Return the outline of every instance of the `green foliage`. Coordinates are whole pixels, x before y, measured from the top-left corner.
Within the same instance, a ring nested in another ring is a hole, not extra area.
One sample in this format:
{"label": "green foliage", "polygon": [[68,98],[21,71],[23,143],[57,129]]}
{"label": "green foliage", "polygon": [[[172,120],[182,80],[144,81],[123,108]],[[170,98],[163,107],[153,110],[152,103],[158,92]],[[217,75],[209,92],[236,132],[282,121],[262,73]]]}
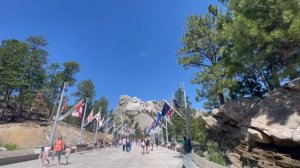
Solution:
{"label": "green foliage", "polygon": [[17,144],[13,144],[10,143],[2,145],[9,151],[17,150],[18,147]]}
{"label": "green foliage", "polygon": [[109,101],[106,97],[102,96],[101,98],[100,96],[100,99],[95,101],[94,104],[94,109],[99,111],[101,112],[101,116],[103,117],[107,115],[108,111]]}
{"label": "green foliage", "polygon": [[191,135],[192,135],[191,137],[193,142],[195,142],[199,144],[204,144],[206,141],[207,135],[207,131],[205,127],[205,123],[200,117],[194,118],[196,117],[191,117],[191,123],[190,121],[191,125]]}
{"label": "green foliage", "polygon": [[178,50],[178,61],[184,68],[197,67],[198,71],[191,82],[201,86],[197,93],[197,101],[206,100],[205,108],[209,109],[218,107],[226,101],[245,96],[257,96],[261,97],[266,93],[280,86],[281,81],[293,79],[300,76],[300,58],[299,54],[300,36],[300,7],[297,1],[286,1],[282,0],[274,1],[266,1],[256,0],[252,1],[242,0],[220,0],[220,5],[226,5],[226,11],[222,11],[216,6],[209,5],[207,14],[202,16],[195,14],[189,17],[187,22],[186,31],[182,41],[183,47]]}
{"label": "green foliage", "polygon": [[95,96],[95,94],[96,94],[94,85],[91,79],[88,80],[85,80],[81,82],[77,85],[77,89],[78,91],[73,94],[74,96],[78,97],[78,101],[82,100],[83,99],[90,98],[88,99],[92,101]]}
{"label": "green foliage", "polygon": [[44,49],[47,45],[47,41],[43,37],[39,36],[29,36],[26,40],[22,42],[14,39],[10,40],[3,40],[0,49],[0,73],[1,81],[0,83],[1,95],[4,95],[4,102],[8,103],[13,92],[18,95],[18,107],[17,111],[18,115],[22,115],[23,109],[24,104],[29,104],[29,100],[33,98],[35,93],[42,88],[46,78],[45,67],[44,67],[47,62],[48,52]]}
{"label": "green foliage", "polygon": [[226,166],[226,161],[219,148],[217,143],[213,141],[208,141],[207,144],[207,148],[209,156],[209,160],[213,162],[221,165]]}

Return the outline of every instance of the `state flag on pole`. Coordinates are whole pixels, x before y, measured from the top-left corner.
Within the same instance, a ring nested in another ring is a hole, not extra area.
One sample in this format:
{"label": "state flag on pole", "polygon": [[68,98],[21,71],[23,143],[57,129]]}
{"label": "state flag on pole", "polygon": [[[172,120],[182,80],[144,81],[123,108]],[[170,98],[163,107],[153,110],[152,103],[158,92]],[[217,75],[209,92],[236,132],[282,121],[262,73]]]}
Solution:
{"label": "state flag on pole", "polygon": [[65,110],[66,112],[68,98],[66,97],[65,97],[62,108],[61,109],[61,115],[65,114]]}
{"label": "state flag on pole", "polygon": [[87,118],[87,123],[86,124],[90,123],[90,121],[91,123],[94,118],[93,114],[93,110],[92,110]]}
{"label": "state flag on pole", "polygon": [[162,113],[161,112],[157,112],[156,120],[155,124],[156,122],[156,126],[158,126],[159,125],[161,121]]}
{"label": "state flag on pole", "polygon": [[85,104],[82,99],[80,102],[76,104],[74,108],[72,108],[71,116],[75,117],[82,118],[83,110],[83,108]]}
{"label": "state flag on pole", "polygon": [[164,115],[168,114],[168,116],[172,114],[173,110],[165,101],[163,107],[162,112],[162,116],[166,116]]}
{"label": "state flag on pole", "polygon": [[178,103],[174,97],[173,102],[173,103],[177,109],[181,108],[179,104]]}

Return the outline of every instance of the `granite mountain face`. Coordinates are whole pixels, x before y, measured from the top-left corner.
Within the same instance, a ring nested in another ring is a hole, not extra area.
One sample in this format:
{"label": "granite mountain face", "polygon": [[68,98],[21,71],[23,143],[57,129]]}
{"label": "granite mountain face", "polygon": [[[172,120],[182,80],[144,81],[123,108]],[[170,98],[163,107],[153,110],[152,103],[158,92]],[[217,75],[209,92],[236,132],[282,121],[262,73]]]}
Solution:
{"label": "granite mountain face", "polygon": [[163,105],[163,101],[157,101],[153,100],[147,101],[143,101],[140,99],[136,97],[131,97],[126,95],[122,95],[119,100],[117,107],[115,109],[116,120],[121,123],[123,122],[132,128],[137,125],[143,130],[147,127],[152,123],[157,112],[161,111]]}

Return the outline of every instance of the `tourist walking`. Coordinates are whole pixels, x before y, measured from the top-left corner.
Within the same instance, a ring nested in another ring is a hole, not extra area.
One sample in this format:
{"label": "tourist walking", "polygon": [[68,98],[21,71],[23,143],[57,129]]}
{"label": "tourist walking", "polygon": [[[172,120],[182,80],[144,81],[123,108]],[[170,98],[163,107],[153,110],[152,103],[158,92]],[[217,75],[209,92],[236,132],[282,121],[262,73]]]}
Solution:
{"label": "tourist walking", "polygon": [[[43,165],[48,165],[50,162],[48,158],[50,153],[51,148],[49,144],[46,145],[46,146],[42,148],[41,156],[42,160],[42,165],[45,166]],[[47,164],[43,164],[45,163],[46,160],[47,162]]]}
{"label": "tourist walking", "polygon": [[142,155],[145,153],[145,140],[143,138],[141,141]]}
{"label": "tourist walking", "polygon": [[125,152],[126,142],[125,136],[122,141],[123,148],[123,152],[124,150]]}
{"label": "tourist walking", "polygon": [[68,147],[66,147],[65,151],[65,155],[66,163],[64,164],[69,164],[68,160],[71,153],[71,149]]}
{"label": "tourist walking", "polygon": [[151,137],[150,142],[151,147],[151,151],[153,151],[154,141],[155,141],[153,137]]}
{"label": "tourist walking", "polygon": [[55,144],[54,149],[54,153],[52,157],[52,163],[54,160],[54,158],[57,154],[58,160],[58,164],[62,164],[60,163],[61,157],[61,155],[64,150],[64,141],[62,140],[62,136],[58,136],[58,137]]}
{"label": "tourist walking", "polygon": [[127,137],[126,139],[126,151],[129,152],[130,150],[130,141]]}
{"label": "tourist walking", "polygon": [[148,148],[150,144],[150,141],[148,137],[146,140],[146,151],[148,154]]}

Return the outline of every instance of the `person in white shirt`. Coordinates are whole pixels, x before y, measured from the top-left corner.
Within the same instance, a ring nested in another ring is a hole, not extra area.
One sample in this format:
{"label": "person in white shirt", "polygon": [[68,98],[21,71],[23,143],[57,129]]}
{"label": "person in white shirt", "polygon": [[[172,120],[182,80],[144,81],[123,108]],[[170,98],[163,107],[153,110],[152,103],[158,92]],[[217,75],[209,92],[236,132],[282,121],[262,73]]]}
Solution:
{"label": "person in white shirt", "polygon": [[142,156],[145,152],[145,140],[143,138],[141,141],[142,152]]}
{"label": "person in white shirt", "polygon": [[126,143],[126,141],[125,136],[122,141],[123,147],[123,151],[125,151]]}
{"label": "person in white shirt", "polygon": [[69,164],[68,159],[71,153],[71,149],[68,147],[66,147],[65,152],[66,164]]}
{"label": "person in white shirt", "polygon": [[47,161],[47,165],[46,163],[47,166],[50,162],[49,159],[48,159],[51,148],[49,144],[48,143],[45,147],[44,146],[41,154],[42,158],[42,165],[46,165],[44,164],[46,160]]}

